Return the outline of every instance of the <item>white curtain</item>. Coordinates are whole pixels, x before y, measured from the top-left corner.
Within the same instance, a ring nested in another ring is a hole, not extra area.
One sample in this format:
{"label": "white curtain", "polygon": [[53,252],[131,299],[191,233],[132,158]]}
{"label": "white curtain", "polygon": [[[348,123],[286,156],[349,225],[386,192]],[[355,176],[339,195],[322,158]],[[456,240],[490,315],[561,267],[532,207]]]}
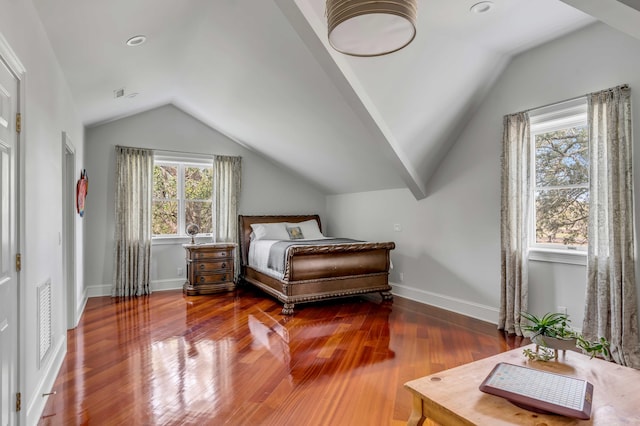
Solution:
{"label": "white curtain", "polygon": [[501,299],[498,328],[522,336],[520,313],[527,310],[528,290],[528,225],[531,171],[530,166],[531,149],[530,144],[530,126],[529,117],[526,111],[505,116],[503,122],[504,127],[503,134],[501,185]]}
{"label": "white curtain", "polygon": [[150,293],[150,274],[151,228],[152,187],[153,171],[153,150],[116,146],[116,153],[115,224],[115,244],[114,251],[115,267],[112,297],[129,296],[138,296]]}
{"label": "white curtain", "polygon": [[[213,204],[214,202],[213,214],[215,242],[227,242],[238,243],[238,203],[240,195],[241,185],[241,157],[223,156],[214,156],[214,177]],[[236,279],[240,271],[240,263],[238,249],[236,249],[234,270]]]}
{"label": "white curtain", "polygon": [[583,329],[583,333],[590,341],[605,336],[611,343],[611,354],[616,363],[640,368],[640,364],[635,269],[633,187],[630,89],[625,85],[588,95],[588,114],[590,149],[590,186],[588,266],[588,279]]}

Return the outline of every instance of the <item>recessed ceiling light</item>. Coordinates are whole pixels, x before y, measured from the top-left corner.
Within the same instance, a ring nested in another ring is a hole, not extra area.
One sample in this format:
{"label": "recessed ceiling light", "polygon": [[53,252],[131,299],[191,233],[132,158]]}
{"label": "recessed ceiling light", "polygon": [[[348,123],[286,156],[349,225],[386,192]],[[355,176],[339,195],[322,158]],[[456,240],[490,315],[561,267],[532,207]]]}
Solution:
{"label": "recessed ceiling light", "polygon": [[142,35],[136,35],[138,36],[134,36],[127,40],[126,44],[129,46],[137,46],[143,44],[146,40],[146,36]]}
{"label": "recessed ceiling light", "polygon": [[491,9],[492,9],[494,5],[493,2],[489,1],[481,1],[471,6],[470,11],[478,14],[487,12]]}

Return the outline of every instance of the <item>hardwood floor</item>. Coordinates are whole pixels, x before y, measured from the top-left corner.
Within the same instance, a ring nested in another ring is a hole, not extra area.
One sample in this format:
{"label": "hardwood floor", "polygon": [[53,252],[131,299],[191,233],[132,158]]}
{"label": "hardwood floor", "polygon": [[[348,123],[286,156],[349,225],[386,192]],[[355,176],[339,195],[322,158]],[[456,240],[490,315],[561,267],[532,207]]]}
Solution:
{"label": "hardwood floor", "polygon": [[50,396],[39,425],[404,425],[411,411],[411,395],[402,387],[406,381],[522,346],[525,342],[497,331],[493,325],[397,297],[390,303],[383,303],[378,295],[299,305],[294,316],[289,318],[280,315],[281,305],[257,290],[242,286],[234,292],[203,296],[185,296],[179,291],[158,292],[146,297],[123,299],[104,297],[90,299],[78,327],[68,332],[68,351],[54,388],[57,394]]}

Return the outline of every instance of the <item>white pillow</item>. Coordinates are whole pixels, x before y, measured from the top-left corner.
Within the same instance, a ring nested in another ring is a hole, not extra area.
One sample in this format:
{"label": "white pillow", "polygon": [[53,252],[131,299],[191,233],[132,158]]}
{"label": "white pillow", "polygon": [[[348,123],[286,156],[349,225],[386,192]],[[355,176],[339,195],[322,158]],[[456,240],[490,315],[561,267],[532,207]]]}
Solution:
{"label": "white pillow", "polygon": [[267,223],[251,224],[251,228],[252,228],[255,240],[289,240],[289,235],[286,228],[286,224],[283,222],[279,223]]}
{"label": "white pillow", "polygon": [[291,227],[300,227],[305,240],[306,239],[322,239],[326,237],[321,233],[319,228],[318,223],[315,219],[312,219],[307,221],[296,223],[288,223],[287,225]]}

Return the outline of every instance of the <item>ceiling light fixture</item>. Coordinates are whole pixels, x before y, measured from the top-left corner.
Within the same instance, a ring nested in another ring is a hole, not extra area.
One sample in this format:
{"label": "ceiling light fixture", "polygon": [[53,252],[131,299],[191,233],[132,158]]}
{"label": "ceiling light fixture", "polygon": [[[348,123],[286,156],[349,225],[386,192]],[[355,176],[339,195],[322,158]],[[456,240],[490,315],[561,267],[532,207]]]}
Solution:
{"label": "ceiling light fixture", "polygon": [[129,46],[138,46],[142,44],[146,41],[146,36],[142,35],[138,35],[130,38],[125,43]]}
{"label": "ceiling light fixture", "polygon": [[328,36],[329,42],[334,49],[342,53],[354,56],[379,56],[394,52],[408,45],[415,38],[416,32],[417,0],[385,0],[381,1],[363,0],[326,0],[326,12],[328,27]]}
{"label": "ceiling light fixture", "polygon": [[492,9],[494,5],[493,2],[489,1],[481,1],[471,6],[470,11],[478,14],[487,12],[491,9]]}

